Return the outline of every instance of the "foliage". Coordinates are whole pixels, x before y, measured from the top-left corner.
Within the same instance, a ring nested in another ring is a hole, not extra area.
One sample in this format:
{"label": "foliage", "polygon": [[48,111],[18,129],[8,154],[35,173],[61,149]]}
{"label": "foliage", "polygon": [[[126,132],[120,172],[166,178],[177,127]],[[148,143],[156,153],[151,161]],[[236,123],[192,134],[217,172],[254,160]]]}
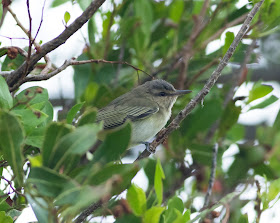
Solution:
{"label": "foliage", "polygon": [[[279,200],[280,184],[279,180],[280,172],[280,110],[272,126],[266,124],[255,127],[256,135],[252,142],[246,135],[246,126],[238,122],[240,115],[259,109],[265,109],[279,100],[272,86],[260,80],[254,83],[247,97],[241,98],[232,98],[226,103],[230,90],[239,88],[241,84],[249,86],[250,78],[245,68],[236,85],[235,77],[213,88],[201,106],[197,107],[168,138],[162,152],[163,159],[150,158],[137,162],[123,163],[123,158],[136,159],[128,151],[132,126],[129,122],[118,129],[104,133],[102,129],[102,123],[95,123],[97,110],[135,86],[138,80],[135,69],[124,64],[88,64],[74,66],[75,101],[65,117],[57,121],[53,121],[54,111],[46,89],[36,86],[11,94],[4,77],[0,76],[0,170],[2,174],[1,182],[5,187],[1,188],[0,211],[0,222],[11,222],[19,216],[21,211],[30,204],[39,222],[73,222],[90,204],[103,204],[102,208],[92,213],[94,217],[114,215],[116,223],[128,222],[159,223],[174,223],[193,222],[200,218],[216,218],[220,221],[230,213],[229,222],[248,222],[248,217],[239,211],[249,202],[254,203],[258,221],[262,212],[272,207]],[[87,43],[78,61],[100,58],[111,61],[125,61],[159,78],[165,79],[178,87],[182,84],[180,79],[181,65],[176,66],[186,44],[191,41],[190,57],[185,75],[186,81],[182,85],[191,89],[194,93],[179,98],[173,108],[173,118],[201,88],[216,66],[216,61],[225,54],[234,38],[234,33],[230,31],[226,32],[225,43],[212,53],[207,54],[205,49],[212,40],[219,39],[222,32],[243,22],[234,23],[247,13],[255,0],[240,8],[235,1],[210,1],[201,21],[200,17],[204,6],[204,1],[185,1],[181,0],[167,1],[144,0],[130,1],[108,1],[108,8],[101,8],[87,24],[88,32]],[[279,29],[279,1],[266,0],[245,38],[252,40],[271,34]],[[206,193],[212,161],[212,147],[217,141],[219,146],[216,180],[214,184],[212,200],[214,204],[202,210],[202,205],[196,202]],[[0,48],[1,71],[16,70],[26,58],[19,54],[12,59],[7,49]],[[265,182],[261,189],[256,187],[257,194],[255,200],[247,201],[240,199],[237,189],[252,182],[259,178]],[[251,47],[244,41],[239,45],[232,58],[231,63],[242,64],[246,56],[244,52]],[[148,180],[147,190],[143,190],[141,186],[130,182],[140,170],[143,170]],[[84,11],[91,1],[53,0],[51,7],[61,6],[65,3],[77,4]],[[202,21],[207,23],[196,38],[192,39],[195,27]],[[64,23],[66,30],[72,20],[70,9],[64,13]],[[231,155],[232,161],[228,163],[226,157],[232,146],[238,148],[235,154]],[[234,69],[230,66],[223,72],[223,76],[231,76]],[[254,51],[250,56],[248,63],[254,62],[257,55]],[[117,195],[127,190],[125,199],[119,199]],[[46,67],[39,63],[34,67],[40,71]],[[218,207],[222,207],[221,213],[212,212]],[[96,22],[98,16],[102,18],[102,25]],[[140,74],[141,82],[149,77]],[[190,213],[196,213],[195,217]]]}

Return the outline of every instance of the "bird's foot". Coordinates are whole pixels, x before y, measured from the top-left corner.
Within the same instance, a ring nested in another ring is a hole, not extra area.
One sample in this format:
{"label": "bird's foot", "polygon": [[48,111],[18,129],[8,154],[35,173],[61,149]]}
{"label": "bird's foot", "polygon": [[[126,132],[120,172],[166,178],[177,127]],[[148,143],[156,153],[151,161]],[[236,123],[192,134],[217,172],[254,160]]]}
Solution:
{"label": "bird's foot", "polygon": [[155,151],[151,149],[150,144],[152,143],[146,142],[140,142],[146,146],[146,150],[150,152],[152,154],[156,153],[155,152]]}

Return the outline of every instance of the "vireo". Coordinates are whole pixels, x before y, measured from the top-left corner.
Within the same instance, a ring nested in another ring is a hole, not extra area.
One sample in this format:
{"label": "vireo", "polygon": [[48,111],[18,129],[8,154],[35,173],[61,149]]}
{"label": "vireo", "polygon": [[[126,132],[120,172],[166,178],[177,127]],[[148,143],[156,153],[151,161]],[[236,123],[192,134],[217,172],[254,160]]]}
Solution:
{"label": "vireo", "polygon": [[104,121],[104,129],[113,129],[124,124],[129,119],[132,123],[131,147],[140,144],[145,144],[149,149],[147,140],[151,139],[153,137],[165,126],[171,115],[171,110],[178,96],[190,93],[190,90],[176,90],[173,85],[163,80],[158,79],[156,80],[148,81],[142,85],[141,85],[122,95],[114,100],[105,107],[99,110],[97,116],[97,122]]}

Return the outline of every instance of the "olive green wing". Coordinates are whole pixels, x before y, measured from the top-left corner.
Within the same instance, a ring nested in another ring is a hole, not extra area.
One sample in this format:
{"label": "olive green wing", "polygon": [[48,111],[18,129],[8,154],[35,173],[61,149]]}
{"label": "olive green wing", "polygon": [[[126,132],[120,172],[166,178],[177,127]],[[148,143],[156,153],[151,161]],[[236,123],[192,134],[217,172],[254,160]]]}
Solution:
{"label": "olive green wing", "polygon": [[103,121],[104,123],[104,129],[111,129],[120,126],[125,123],[126,119],[127,120],[135,121],[147,118],[158,111],[159,109],[156,103],[149,101],[142,100],[138,101],[138,103],[127,101],[126,103],[110,105],[104,108],[99,110],[97,116],[97,122]]}

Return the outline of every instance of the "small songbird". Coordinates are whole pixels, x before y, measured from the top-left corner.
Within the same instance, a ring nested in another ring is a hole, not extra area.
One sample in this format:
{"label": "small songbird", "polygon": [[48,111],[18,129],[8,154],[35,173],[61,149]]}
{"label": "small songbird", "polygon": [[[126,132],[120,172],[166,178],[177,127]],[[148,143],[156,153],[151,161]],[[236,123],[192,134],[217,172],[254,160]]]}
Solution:
{"label": "small songbird", "polygon": [[176,90],[173,85],[161,79],[149,81],[141,85],[122,95],[114,100],[105,107],[99,110],[97,116],[97,122],[103,121],[104,125],[104,129],[113,129],[124,124],[129,119],[132,123],[132,130],[130,147],[140,144],[145,144],[148,148],[148,142],[146,141],[153,137],[165,126],[171,115],[171,110],[178,96],[190,93],[190,90]]}

